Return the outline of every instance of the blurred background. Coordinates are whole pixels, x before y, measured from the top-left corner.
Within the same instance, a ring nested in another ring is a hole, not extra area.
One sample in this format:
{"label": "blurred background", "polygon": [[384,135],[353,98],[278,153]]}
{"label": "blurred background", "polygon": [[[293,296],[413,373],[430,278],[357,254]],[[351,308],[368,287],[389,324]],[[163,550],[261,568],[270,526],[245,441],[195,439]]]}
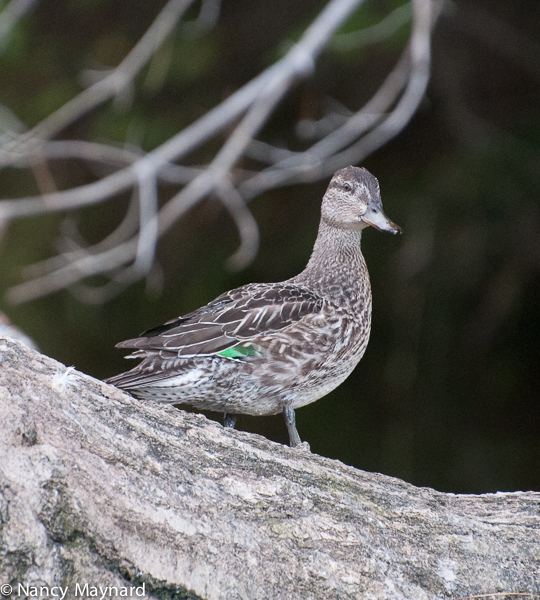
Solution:
{"label": "blurred background", "polygon": [[[444,3],[432,34],[431,76],[426,94],[410,122],[398,135],[360,162],[379,179],[386,214],[405,229],[401,238],[366,230],[362,243],[373,287],[373,327],[367,353],[350,378],[332,394],[297,412],[298,430],[315,453],[442,491],[472,493],[540,489],[540,3],[536,0],[459,0]],[[260,245],[252,263],[240,270],[230,270],[227,260],[239,246],[237,226],[220,200],[210,195],[183,216],[160,240],[150,275],[106,300],[91,292],[105,280],[99,275],[66,289],[25,301],[10,290],[34,276],[27,267],[64,251],[67,238],[96,244],[116,228],[129,208],[129,192],[82,209],[42,214],[5,221],[0,242],[0,310],[36,341],[43,353],[100,379],[133,367],[114,344],[200,306],[224,291],[248,282],[279,281],[297,274],[307,262],[317,231],[320,203],[330,177],[318,181],[286,185],[258,195],[248,204],[259,227]],[[149,152],[214,107],[279,58],[325,7],[325,0],[223,1],[218,19],[208,27],[195,27],[200,5],[190,7],[184,20],[137,76],[131,92],[104,103],[58,132],[55,140],[90,140]],[[118,65],[146,31],[166,3],[158,0],[44,0],[27,4],[20,19],[0,41],[0,142],[20,127],[33,127],[94,82],[98,71]],[[328,44],[312,75],[295,84],[257,136],[276,147],[302,149],[316,124],[328,114],[344,118],[368,101],[394,66],[408,41],[412,21],[397,12],[404,3],[391,0],[366,0],[343,27],[346,32],[373,26],[393,14],[397,23],[367,45]],[[113,171],[109,166],[69,158],[36,162],[27,168],[5,164],[0,175],[0,199],[13,199],[84,185]],[[265,418],[238,417],[238,427],[286,444],[287,432],[281,415]],[[184,158],[183,165],[208,164],[228,131]],[[158,190],[161,205],[177,191],[163,183]],[[250,170],[253,159],[245,158],[240,167]]]}

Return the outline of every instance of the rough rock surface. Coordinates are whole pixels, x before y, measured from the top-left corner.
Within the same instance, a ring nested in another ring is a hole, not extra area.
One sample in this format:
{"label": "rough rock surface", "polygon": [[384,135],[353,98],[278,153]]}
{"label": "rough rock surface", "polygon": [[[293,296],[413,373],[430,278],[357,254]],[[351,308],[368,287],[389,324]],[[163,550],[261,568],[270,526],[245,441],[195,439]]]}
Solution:
{"label": "rough rock surface", "polygon": [[6,338],[0,338],[0,585],[12,585],[12,598],[23,597],[57,586],[67,590],[65,598],[92,596],[92,587],[115,586],[106,597],[127,594],[156,598],[245,600],[414,599],[451,598],[502,592],[540,594],[540,494],[519,492],[475,496],[444,494],[378,474],[366,473],[300,449],[291,449],[250,434],[229,430],[199,415],[187,414],[172,407],[142,402]]}

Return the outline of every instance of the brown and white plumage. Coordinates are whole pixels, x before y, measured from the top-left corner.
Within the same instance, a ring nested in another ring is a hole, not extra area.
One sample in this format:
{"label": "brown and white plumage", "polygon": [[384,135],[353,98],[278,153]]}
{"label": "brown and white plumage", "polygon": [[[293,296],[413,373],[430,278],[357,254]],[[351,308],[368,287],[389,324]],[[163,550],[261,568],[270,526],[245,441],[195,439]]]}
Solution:
{"label": "brown and white plumage", "polygon": [[377,180],[363,168],[347,167],[334,175],[323,200],[319,232],[310,261],[302,273],[284,282],[249,284],[225,293],[200,309],[143,333],[140,337],[122,342],[117,347],[136,350],[128,357],[143,359],[137,367],[107,381],[141,397],[225,412],[227,425],[234,426],[235,414],[269,415],[284,411],[292,446],[301,443],[295,425],[294,409],[315,401],[335,388],[349,375],[363,355],[369,338],[371,318],[371,292],[368,273],[360,247],[361,230],[369,225],[395,234],[401,230],[383,215]]}

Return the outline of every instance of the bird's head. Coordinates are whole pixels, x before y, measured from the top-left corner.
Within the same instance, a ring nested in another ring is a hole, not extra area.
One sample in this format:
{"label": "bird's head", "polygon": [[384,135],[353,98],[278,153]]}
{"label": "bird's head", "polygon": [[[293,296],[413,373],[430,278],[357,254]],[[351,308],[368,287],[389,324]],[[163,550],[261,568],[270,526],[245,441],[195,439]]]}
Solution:
{"label": "bird's head", "polygon": [[322,219],[333,228],[360,230],[368,226],[372,226],[377,229],[395,234],[402,232],[401,228],[387,218],[383,211],[378,180],[364,168],[350,166],[337,171],[334,175],[328,187],[322,202]]}

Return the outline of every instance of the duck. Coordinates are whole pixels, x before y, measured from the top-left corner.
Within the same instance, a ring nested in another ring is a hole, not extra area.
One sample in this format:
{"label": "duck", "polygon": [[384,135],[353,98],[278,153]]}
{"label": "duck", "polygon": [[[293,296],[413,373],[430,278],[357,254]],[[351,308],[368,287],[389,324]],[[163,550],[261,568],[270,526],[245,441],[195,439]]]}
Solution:
{"label": "duck", "polygon": [[396,234],[403,230],[384,215],[378,180],[365,168],[349,166],[339,170],[333,175],[322,201],[319,229],[309,262],[300,274],[279,283],[251,283],[221,294],[203,307],[146,331],[138,337],[117,343],[117,348],[134,350],[125,358],[142,359],[137,367],[105,380],[141,399],[191,406],[196,409],[223,412],[225,427],[235,428],[237,414],[265,416],[283,413],[291,448],[302,444],[296,425],[296,410],[327,395],[345,380],[363,357],[370,337],[372,306],[370,278],[360,244],[362,231],[370,226],[380,231]]}

